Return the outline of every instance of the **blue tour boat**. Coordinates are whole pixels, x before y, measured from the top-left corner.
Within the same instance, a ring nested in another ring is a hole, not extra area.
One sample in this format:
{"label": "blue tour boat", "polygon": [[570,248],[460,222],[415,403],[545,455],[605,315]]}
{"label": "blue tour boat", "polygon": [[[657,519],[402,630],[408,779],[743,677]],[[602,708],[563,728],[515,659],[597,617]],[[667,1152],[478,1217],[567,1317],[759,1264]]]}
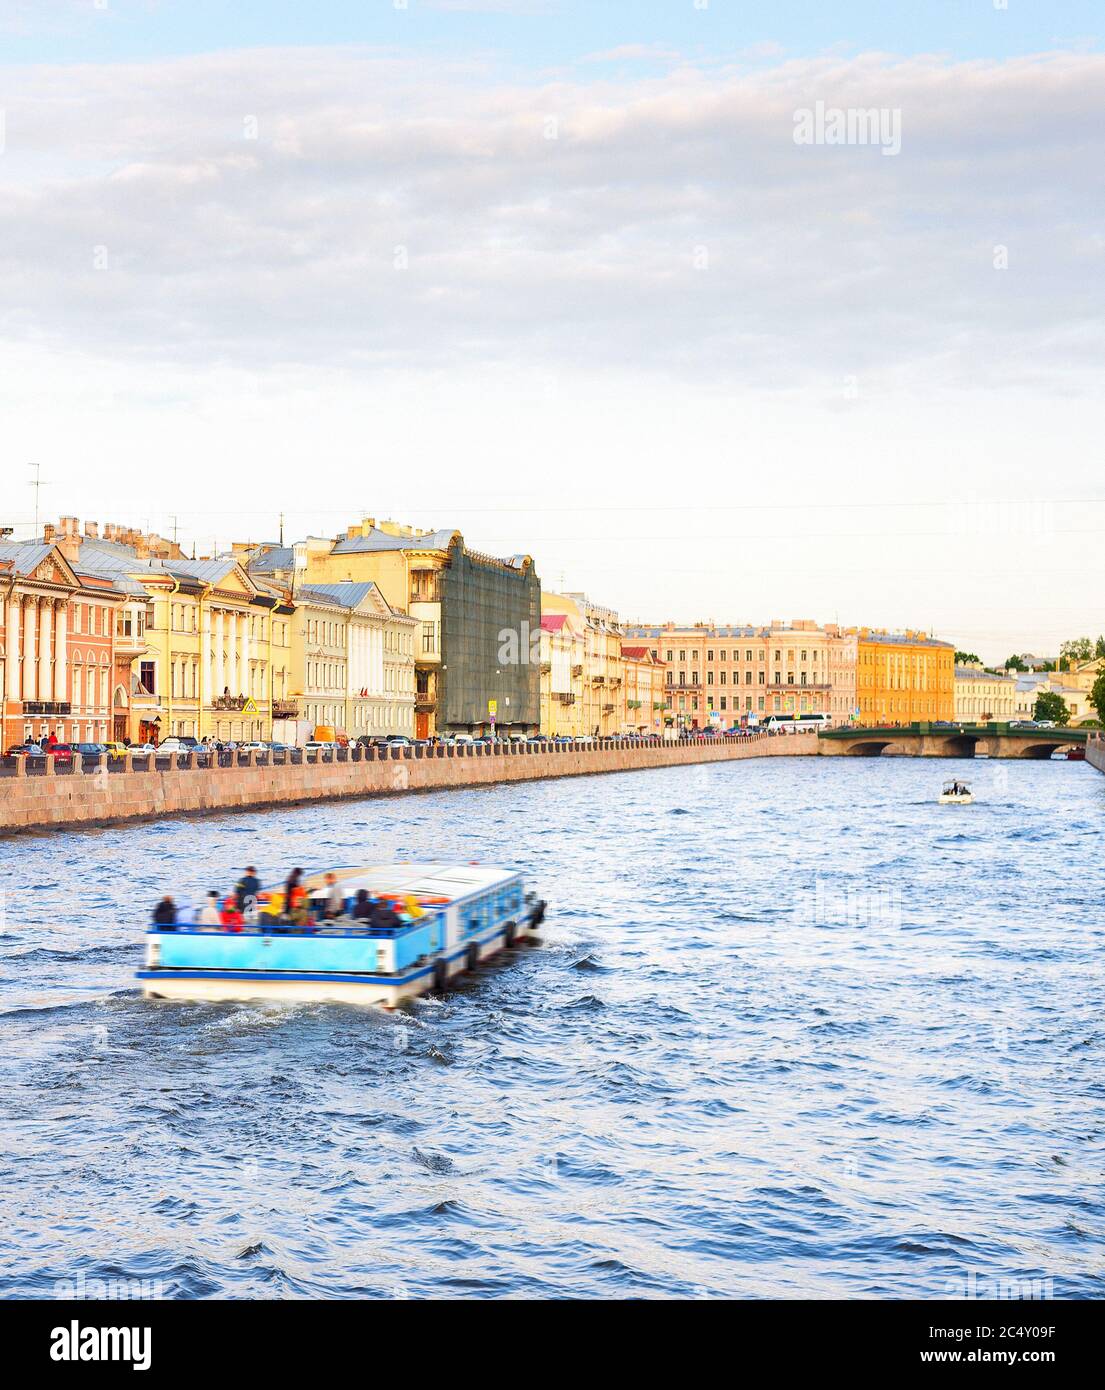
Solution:
{"label": "blue tour boat", "polygon": [[[502,949],[534,941],[546,904],[525,891],[520,873],[478,864],[408,863],[331,870],[343,893],[346,912],[334,918],[293,923],[282,916],[282,890],[260,893],[257,906],[240,925],[200,925],[198,909],[181,909],[176,925],[152,925],[147,931],[146,966],[138,972],[146,998],[207,1001],[264,999],[394,1005],[403,999],[447,988],[451,979]],[[356,920],[349,915],[359,889],[396,909],[398,916],[386,927]],[[330,891],[325,871],[304,878],[308,917]]]}

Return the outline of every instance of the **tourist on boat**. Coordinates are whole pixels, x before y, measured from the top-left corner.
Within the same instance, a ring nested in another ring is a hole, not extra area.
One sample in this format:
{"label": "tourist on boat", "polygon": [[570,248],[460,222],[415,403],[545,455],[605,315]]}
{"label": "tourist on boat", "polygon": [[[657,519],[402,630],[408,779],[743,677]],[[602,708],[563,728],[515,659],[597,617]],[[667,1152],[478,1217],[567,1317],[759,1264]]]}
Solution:
{"label": "tourist on boat", "polygon": [[171,896],[166,895],[157,905],[153,914],[153,924],[160,926],[175,926],[177,922],[177,909]]}
{"label": "tourist on boat", "polygon": [[235,887],[235,891],[244,914],[248,914],[256,905],[258,895],[261,889],[261,884],[256,875],[256,868],[250,864],[246,869],[244,874]]}
{"label": "tourist on boat", "polygon": [[374,925],[385,928],[394,928],[402,925],[402,920],[391,901],[384,899],[379,902],[374,920]]}
{"label": "tourist on boat", "polygon": [[404,901],[404,906],[406,914],[411,920],[416,920],[427,914],[425,910],[414,895],[406,895]]}
{"label": "tourist on boat", "polygon": [[328,872],[325,876],[326,892],[324,900],[323,915],[326,919],[331,920],[341,917],[345,910],[345,897],[334,872]]}
{"label": "tourist on boat", "polygon": [[199,924],[203,926],[217,926],[221,924],[221,918],[218,903],[218,893],[214,890],[210,890],[207,895],[207,899],[199,917]]}
{"label": "tourist on boat", "polygon": [[374,918],[377,905],[371,898],[367,890],[362,888],[357,891],[352,912],[352,916],[354,920],[371,922]]}
{"label": "tourist on boat", "polygon": [[225,900],[220,915],[220,923],[232,931],[240,931],[244,921],[239,899],[236,894],[229,894]]}
{"label": "tourist on boat", "polygon": [[297,868],[291,872],[285,886],[284,903],[284,915],[286,920],[298,924],[303,924],[306,920],[306,911],[307,893],[302,884],[303,869]]}

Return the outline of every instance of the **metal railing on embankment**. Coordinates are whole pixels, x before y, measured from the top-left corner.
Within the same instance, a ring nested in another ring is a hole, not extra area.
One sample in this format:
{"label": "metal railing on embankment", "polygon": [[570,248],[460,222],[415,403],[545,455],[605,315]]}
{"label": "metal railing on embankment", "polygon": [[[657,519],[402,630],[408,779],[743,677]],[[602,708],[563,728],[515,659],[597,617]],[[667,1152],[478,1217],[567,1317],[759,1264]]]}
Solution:
{"label": "metal railing on embankment", "polygon": [[790,731],[758,730],[723,735],[691,734],[672,739],[658,736],[612,736],[584,739],[553,739],[447,743],[430,741],[386,746],[357,744],[329,749],[233,749],[205,747],[186,753],[149,753],[45,755],[12,754],[0,759],[0,776],[14,777],[43,776],[118,775],[291,766],[477,758],[506,758],[631,749],[739,745],[763,740],[798,736]]}

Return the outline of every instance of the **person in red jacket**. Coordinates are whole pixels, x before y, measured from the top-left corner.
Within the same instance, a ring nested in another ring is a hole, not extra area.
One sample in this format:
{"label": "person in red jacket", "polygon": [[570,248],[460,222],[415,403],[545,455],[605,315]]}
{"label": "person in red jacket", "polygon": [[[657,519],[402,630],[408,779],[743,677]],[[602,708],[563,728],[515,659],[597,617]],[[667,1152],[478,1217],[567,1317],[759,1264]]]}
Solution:
{"label": "person in red jacket", "polygon": [[228,895],[224,902],[220,915],[221,922],[230,932],[241,932],[244,919],[239,904],[237,895],[232,893]]}

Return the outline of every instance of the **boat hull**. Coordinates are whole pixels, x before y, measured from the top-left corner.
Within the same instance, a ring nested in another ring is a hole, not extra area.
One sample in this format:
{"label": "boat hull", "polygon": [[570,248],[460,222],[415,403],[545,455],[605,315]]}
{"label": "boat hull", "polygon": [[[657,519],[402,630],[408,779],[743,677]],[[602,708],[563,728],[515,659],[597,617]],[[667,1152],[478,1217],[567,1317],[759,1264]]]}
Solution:
{"label": "boat hull", "polygon": [[967,795],[941,795],[939,798],[939,804],[944,805],[968,805],[973,803],[973,797],[969,794]]}
{"label": "boat hull", "polygon": [[[361,974],[271,972],[201,969],[153,968],[137,972],[145,999],[190,1002],[215,1002],[270,1001],[290,1003],[329,1003],[394,1008],[405,1000],[423,995],[502,952],[506,946],[505,928],[500,928],[486,937],[469,941],[464,948],[395,977]],[[535,944],[539,916],[519,922],[515,928],[515,945]]]}

